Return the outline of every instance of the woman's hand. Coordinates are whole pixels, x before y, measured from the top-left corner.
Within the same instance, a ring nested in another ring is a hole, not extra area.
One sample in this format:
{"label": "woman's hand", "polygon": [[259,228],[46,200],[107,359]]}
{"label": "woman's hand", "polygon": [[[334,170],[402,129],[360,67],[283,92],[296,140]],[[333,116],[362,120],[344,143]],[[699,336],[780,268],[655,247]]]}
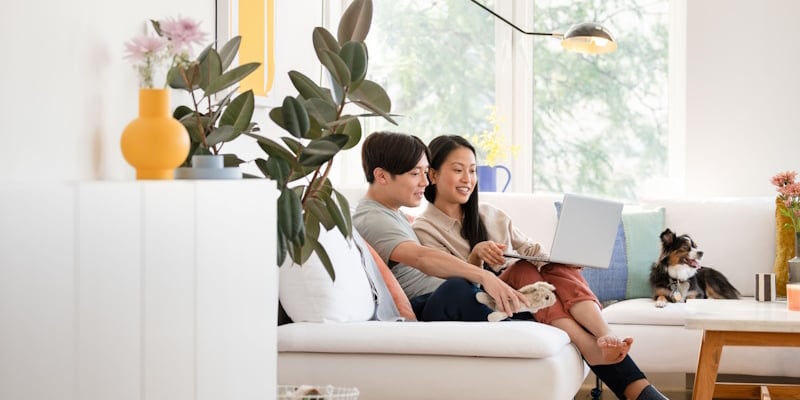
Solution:
{"label": "woman's hand", "polygon": [[496,266],[505,264],[506,260],[502,253],[507,249],[507,245],[490,241],[484,241],[475,245],[469,255],[469,263],[481,266],[484,262],[492,266]]}
{"label": "woman's hand", "polygon": [[483,280],[481,283],[482,289],[495,300],[497,310],[505,313],[511,315],[518,311],[522,305],[530,306],[526,297],[521,293],[511,287],[489,271],[485,271]]}

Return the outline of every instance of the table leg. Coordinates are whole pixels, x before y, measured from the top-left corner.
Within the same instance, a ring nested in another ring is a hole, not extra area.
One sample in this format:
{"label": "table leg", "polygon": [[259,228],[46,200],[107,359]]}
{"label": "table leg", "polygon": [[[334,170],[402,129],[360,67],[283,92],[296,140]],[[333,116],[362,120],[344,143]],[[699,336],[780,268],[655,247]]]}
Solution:
{"label": "table leg", "polygon": [[704,331],[699,355],[697,371],[695,376],[692,400],[711,400],[714,392],[719,364],[723,346],[722,333],[715,331]]}

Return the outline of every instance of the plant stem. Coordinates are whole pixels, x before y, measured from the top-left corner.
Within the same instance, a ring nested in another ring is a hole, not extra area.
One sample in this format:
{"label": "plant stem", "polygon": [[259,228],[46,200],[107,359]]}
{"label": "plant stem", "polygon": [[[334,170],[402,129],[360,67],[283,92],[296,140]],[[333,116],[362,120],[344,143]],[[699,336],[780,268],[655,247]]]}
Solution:
{"label": "plant stem", "polygon": [[203,147],[208,148],[204,127],[202,123],[202,119],[200,118],[199,105],[196,99],[195,92],[192,88],[193,88],[193,82],[188,78],[186,74],[186,70],[182,68],[178,68],[183,79],[189,90],[192,100],[195,112],[195,117],[197,124]]}
{"label": "plant stem", "polygon": [[[326,162],[325,170],[322,175],[322,179],[318,179],[319,177],[321,166],[316,169],[307,189],[300,203],[304,206],[306,201],[310,196],[313,197],[319,189],[322,184],[328,177],[331,170],[333,158]],[[337,107],[335,119],[334,121],[339,121],[347,102],[346,100],[349,93],[349,87],[345,86],[343,89],[342,101]],[[335,133],[335,126],[331,131]]]}

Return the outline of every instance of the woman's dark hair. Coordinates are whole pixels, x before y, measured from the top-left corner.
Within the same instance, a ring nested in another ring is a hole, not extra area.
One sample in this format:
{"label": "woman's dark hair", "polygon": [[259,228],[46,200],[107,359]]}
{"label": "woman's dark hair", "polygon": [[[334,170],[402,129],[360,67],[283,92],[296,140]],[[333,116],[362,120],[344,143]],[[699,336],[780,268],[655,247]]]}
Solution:
{"label": "woman's dark hair", "polygon": [[[471,250],[477,243],[488,240],[488,235],[484,224],[479,214],[479,201],[477,188],[475,188],[466,203],[461,205],[463,216],[461,235],[468,241]],[[443,135],[435,138],[431,141],[428,147],[430,151],[430,169],[440,170],[444,161],[451,152],[460,147],[468,148],[475,155],[475,149],[467,140],[460,136],[454,135]],[[426,199],[431,203],[435,202],[436,194],[436,184],[430,183],[426,188],[424,194]]]}
{"label": "woman's dark hair", "polygon": [[374,168],[381,168],[393,175],[403,174],[415,168],[417,164],[424,154],[429,161],[430,155],[427,147],[423,141],[417,137],[409,134],[389,132],[375,132],[367,136],[362,146],[362,166],[367,182],[371,184],[375,181]]}

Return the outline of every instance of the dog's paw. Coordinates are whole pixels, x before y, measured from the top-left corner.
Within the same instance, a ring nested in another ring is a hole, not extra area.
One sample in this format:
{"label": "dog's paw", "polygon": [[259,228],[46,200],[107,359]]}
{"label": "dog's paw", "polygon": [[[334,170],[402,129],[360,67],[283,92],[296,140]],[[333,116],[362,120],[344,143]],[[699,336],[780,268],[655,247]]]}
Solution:
{"label": "dog's paw", "polygon": [[664,308],[669,303],[666,301],[662,300],[658,300],[655,302],[655,306],[658,308]]}
{"label": "dog's paw", "polygon": [[506,319],[509,315],[504,312],[497,311],[490,313],[487,318],[489,322],[497,322]]}

